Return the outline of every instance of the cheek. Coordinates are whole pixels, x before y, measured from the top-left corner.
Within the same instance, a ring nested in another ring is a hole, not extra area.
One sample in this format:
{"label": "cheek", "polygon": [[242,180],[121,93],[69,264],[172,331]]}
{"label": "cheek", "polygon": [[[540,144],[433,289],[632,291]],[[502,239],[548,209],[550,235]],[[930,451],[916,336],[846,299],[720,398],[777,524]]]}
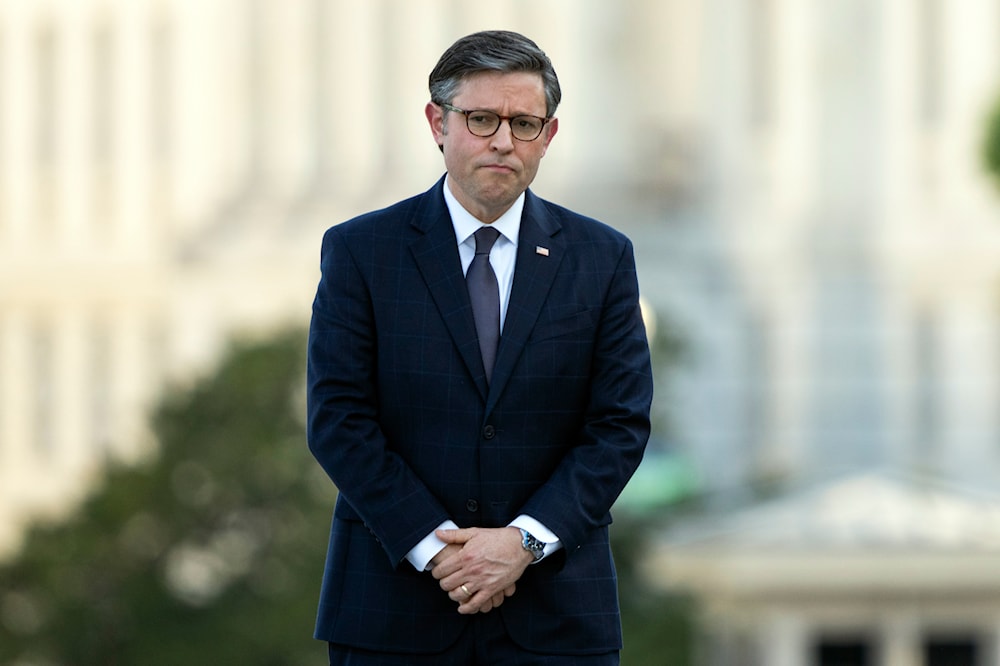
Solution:
{"label": "cheek", "polygon": [[464,141],[462,137],[453,132],[444,143],[444,153],[446,165],[452,168],[461,168],[473,158],[472,152],[468,143]]}
{"label": "cheek", "polygon": [[544,146],[523,155],[522,160],[526,170],[530,170],[532,172],[536,171],[539,165],[541,159],[545,153]]}
{"label": "cheek", "polygon": [[460,174],[464,163],[467,161],[458,146],[455,145],[453,141],[449,140],[444,142],[443,157],[446,170],[451,174],[456,175]]}

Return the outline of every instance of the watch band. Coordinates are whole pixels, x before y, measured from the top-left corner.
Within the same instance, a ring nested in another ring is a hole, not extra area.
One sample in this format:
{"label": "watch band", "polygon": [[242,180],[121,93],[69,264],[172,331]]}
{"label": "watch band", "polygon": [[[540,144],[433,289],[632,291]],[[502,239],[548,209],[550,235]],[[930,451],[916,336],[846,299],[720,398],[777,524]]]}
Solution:
{"label": "watch band", "polygon": [[522,547],[526,550],[531,553],[535,562],[540,561],[544,556],[545,544],[523,528],[519,528],[522,538]]}

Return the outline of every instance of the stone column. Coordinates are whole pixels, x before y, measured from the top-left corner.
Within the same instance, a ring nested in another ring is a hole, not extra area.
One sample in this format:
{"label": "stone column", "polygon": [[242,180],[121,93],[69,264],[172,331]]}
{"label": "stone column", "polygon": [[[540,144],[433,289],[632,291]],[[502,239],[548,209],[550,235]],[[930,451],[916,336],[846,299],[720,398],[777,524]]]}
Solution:
{"label": "stone column", "polygon": [[807,635],[808,621],[792,610],[785,610],[774,614],[764,622],[760,641],[761,651],[759,663],[771,666],[811,666],[808,659],[808,639]]}
{"label": "stone column", "polygon": [[883,666],[921,666],[920,641],[920,635],[918,623],[915,618],[907,614],[896,614],[885,619],[882,626],[881,636],[883,647]]}

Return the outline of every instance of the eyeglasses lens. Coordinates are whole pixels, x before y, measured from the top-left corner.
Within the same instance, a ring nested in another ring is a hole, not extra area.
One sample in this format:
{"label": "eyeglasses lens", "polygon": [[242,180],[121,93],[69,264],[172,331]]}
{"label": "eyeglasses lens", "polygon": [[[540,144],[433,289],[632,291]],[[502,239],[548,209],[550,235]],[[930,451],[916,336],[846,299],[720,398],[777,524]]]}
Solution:
{"label": "eyeglasses lens", "polygon": [[[501,121],[499,116],[491,112],[478,111],[467,113],[467,123],[469,131],[475,135],[484,137],[490,136],[496,132]],[[510,119],[510,125],[513,136],[521,141],[531,141],[539,136],[544,125],[544,120],[531,116],[518,116]]]}

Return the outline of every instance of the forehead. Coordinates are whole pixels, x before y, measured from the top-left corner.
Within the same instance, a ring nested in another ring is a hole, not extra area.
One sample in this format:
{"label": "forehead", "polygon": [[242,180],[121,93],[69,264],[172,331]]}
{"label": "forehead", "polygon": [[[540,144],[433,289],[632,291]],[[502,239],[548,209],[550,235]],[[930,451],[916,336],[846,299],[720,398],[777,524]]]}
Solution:
{"label": "forehead", "polygon": [[544,88],[541,74],[532,72],[481,72],[469,75],[462,80],[454,101],[464,108],[494,110],[499,109],[544,116],[546,108]]}

